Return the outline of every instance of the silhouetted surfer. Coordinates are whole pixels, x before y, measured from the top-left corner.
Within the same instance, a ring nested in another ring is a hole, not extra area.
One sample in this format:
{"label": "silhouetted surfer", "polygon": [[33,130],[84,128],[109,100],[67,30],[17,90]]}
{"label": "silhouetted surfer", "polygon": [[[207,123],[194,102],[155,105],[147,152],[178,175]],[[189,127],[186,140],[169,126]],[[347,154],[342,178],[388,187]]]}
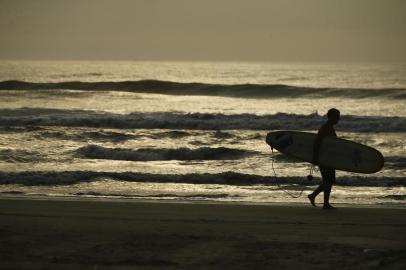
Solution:
{"label": "silhouetted surfer", "polygon": [[[330,205],[329,200],[332,187],[335,182],[336,174],[335,169],[321,166],[319,166],[322,178],[322,182],[308,197],[312,205],[315,206],[315,199],[319,193],[324,192],[324,200],[323,209],[336,209]],[[318,165],[319,163],[319,152],[321,143],[324,138],[328,136],[332,136],[336,137],[336,133],[334,127],[335,123],[336,125],[340,119],[340,113],[338,109],[333,108],[328,111],[327,115],[328,119],[326,123],[321,126],[318,132],[314,146],[313,164]]]}

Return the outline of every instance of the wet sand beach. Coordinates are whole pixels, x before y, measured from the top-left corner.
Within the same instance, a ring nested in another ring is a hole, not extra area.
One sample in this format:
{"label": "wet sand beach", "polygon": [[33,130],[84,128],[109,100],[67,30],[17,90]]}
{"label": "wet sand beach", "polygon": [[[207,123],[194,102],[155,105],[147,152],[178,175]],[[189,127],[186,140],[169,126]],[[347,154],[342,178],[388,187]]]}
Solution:
{"label": "wet sand beach", "polygon": [[343,206],[335,211],[326,211],[306,205],[248,204],[190,202],[146,201],[115,201],[54,199],[50,200],[9,198],[1,198],[0,203],[0,269],[311,269],[406,269],[406,208]]}

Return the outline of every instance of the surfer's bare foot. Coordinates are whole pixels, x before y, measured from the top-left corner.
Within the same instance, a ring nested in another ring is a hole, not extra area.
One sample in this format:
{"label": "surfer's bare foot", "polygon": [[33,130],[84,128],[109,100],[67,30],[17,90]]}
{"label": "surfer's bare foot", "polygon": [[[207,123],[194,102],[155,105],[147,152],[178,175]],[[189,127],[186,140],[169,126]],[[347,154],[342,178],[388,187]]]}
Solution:
{"label": "surfer's bare foot", "polygon": [[327,204],[323,206],[323,209],[326,210],[336,210],[336,207],[331,206],[333,205]]}
{"label": "surfer's bare foot", "polygon": [[310,201],[310,202],[312,205],[312,206],[316,207],[315,201],[315,197],[311,195],[309,195],[307,196]]}

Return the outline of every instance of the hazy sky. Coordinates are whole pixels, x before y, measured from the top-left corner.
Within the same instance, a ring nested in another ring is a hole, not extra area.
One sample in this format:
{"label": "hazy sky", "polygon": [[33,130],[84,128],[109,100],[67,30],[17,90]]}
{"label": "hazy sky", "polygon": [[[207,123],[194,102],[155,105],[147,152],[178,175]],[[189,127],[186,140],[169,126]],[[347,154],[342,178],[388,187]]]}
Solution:
{"label": "hazy sky", "polygon": [[119,60],[166,60],[297,61],[406,61],[406,0],[202,0],[0,0],[0,59],[64,59]]}

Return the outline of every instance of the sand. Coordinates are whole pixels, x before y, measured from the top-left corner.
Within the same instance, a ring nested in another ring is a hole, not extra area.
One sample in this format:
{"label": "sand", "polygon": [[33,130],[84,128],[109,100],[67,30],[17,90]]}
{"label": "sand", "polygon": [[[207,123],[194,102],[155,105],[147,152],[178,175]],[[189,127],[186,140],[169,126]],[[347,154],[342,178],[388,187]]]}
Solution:
{"label": "sand", "polygon": [[53,199],[49,200],[21,198],[1,198],[0,203],[0,269],[328,269],[406,269],[406,209],[382,207],[342,207],[335,211],[326,211],[306,205],[265,205],[222,203],[130,201],[71,200]]}

